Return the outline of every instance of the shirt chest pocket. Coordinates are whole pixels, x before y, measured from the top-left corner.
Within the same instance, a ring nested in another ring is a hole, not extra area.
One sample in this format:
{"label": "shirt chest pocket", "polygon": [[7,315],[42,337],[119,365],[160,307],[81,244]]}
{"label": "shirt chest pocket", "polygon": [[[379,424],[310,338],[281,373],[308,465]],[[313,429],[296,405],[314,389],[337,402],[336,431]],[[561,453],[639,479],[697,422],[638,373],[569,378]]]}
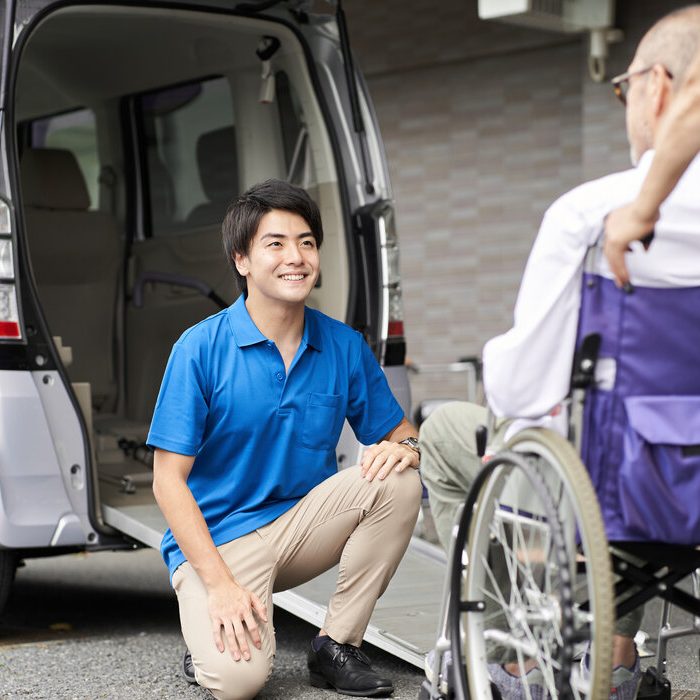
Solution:
{"label": "shirt chest pocket", "polygon": [[301,433],[300,441],[304,447],[317,450],[330,450],[336,447],[342,427],[344,416],[341,407],[341,396],[333,394],[310,393],[302,416]]}

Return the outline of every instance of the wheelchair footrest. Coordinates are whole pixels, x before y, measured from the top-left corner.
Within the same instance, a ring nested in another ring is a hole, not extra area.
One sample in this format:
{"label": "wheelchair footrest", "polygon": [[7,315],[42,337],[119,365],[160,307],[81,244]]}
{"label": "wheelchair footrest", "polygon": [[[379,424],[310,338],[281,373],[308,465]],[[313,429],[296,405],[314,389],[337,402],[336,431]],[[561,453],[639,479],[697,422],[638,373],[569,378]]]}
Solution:
{"label": "wheelchair footrest", "polygon": [[447,696],[441,693],[438,695],[433,694],[431,687],[431,683],[427,680],[424,680],[419,691],[418,700],[454,700],[455,695],[451,689],[448,693]]}
{"label": "wheelchair footrest", "polygon": [[649,667],[643,675],[642,680],[637,696],[638,700],[671,700],[671,683],[659,673],[655,667]]}

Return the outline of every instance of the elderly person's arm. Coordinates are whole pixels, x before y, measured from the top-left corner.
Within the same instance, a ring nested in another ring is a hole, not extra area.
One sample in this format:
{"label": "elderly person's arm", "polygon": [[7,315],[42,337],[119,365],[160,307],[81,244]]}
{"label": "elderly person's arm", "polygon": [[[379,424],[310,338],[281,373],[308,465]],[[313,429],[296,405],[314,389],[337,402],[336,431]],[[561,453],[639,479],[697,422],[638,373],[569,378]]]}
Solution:
{"label": "elderly person's arm", "polygon": [[643,239],[652,232],[659,215],[659,208],[673,189],[691,161],[700,150],[700,52],[689,67],[686,77],[670,107],[655,141],[655,152],[654,159],[637,198],[630,204],[611,212],[606,221],[604,250],[617,283],[623,285],[630,281],[624,258],[632,241]]}

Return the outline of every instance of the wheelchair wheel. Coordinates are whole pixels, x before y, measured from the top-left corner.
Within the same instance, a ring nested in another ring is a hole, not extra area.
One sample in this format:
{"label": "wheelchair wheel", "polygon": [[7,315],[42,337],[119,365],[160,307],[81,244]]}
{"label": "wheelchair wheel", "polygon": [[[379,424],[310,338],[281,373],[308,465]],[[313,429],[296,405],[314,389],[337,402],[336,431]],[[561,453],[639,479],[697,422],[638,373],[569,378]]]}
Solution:
{"label": "wheelchair wheel", "polygon": [[[599,700],[608,699],[613,627],[613,584],[606,539],[595,493],[586,472],[571,445],[551,432],[536,429],[519,433],[484,469],[471,490],[458,531],[452,574],[453,613],[451,619],[453,658],[465,658],[465,668],[456,665],[457,697],[488,700],[493,697],[491,681],[495,674],[521,676],[522,697],[537,700],[548,697]],[[584,675],[577,656],[589,647],[588,668]]]}

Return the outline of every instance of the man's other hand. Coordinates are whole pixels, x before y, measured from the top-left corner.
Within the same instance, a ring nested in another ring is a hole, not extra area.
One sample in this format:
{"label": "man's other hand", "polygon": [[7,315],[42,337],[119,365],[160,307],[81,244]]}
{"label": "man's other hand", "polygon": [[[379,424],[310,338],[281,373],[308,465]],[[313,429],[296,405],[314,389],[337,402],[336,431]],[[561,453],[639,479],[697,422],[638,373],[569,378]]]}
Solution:
{"label": "man's other hand", "polygon": [[371,482],[376,477],[381,480],[385,479],[392,471],[400,472],[409,467],[418,469],[420,461],[418,453],[407,445],[385,440],[368,448],[365,452],[360,465],[362,477]]}
{"label": "man's other hand", "polygon": [[631,250],[629,244],[636,240],[641,240],[653,234],[654,226],[658,218],[658,214],[651,218],[640,215],[634,203],[612,211],[607,217],[605,223],[604,252],[617,286],[623,286],[629,283],[629,275],[625,261],[625,254]]}
{"label": "man's other hand", "polygon": [[254,593],[246,589],[233,580],[230,580],[208,589],[208,604],[214,642],[220,653],[225,651],[224,637],[234,661],[238,661],[242,658],[247,661],[251,658],[247,635],[248,633],[255,647],[261,649],[261,639],[256,617],[267,623],[267,608]]}

